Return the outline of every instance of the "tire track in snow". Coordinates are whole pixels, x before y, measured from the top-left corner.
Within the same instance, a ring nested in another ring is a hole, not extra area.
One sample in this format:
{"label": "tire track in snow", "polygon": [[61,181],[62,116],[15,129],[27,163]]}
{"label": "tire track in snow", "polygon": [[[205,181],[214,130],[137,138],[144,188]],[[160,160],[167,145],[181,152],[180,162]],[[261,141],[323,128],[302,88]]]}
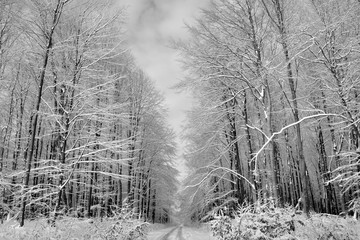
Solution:
{"label": "tire track in snow", "polygon": [[178,227],[177,240],[186,240],[183,236],[183,226],[182,225]]}
{"label": "tire track in snow", "polygon": [[178,230],[178,227],[176,227],[174,228],[160,238],[159,240],[172,240],[172,238],[170,238],[173,233],[174,233],[177,228]]}
{"label": "tire track in snow", "polygon": [[159,238],[156,239],[159,240],[214,240],[216,239],[211,236],[210,232],[199,229],[189,227],[185,227],[185,230],[182,225],[175,227],[168,232],[163,235]]}

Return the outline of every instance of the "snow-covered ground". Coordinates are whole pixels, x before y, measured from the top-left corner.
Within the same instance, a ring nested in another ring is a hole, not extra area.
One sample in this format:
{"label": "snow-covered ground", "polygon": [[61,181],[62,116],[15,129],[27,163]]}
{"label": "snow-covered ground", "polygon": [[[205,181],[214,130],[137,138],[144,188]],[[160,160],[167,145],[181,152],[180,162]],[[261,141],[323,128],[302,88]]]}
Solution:
{"label": "snow-covered ground", "polygon": [[164,238],[169,232],[173,231],[176,227],[166,227],[165,225],[162,227],[158,227],[155,229],[149,232],[148,236],[148,240],[159,240]]}
{"label": "snow-covered ground", "polygon": [[216,238],[212,236],[211,232],[205,228],[194,228],[184,227],[183,230],[183,235],[184,239],[189,240],[215,240]]}
{"label": "snow-covered ground", "polygon": [[187,227],[177,226],[179,227],[166,227],[153,230],[149,232],[148,239],[151,240],[215,240],[215,238],[211,236],[211,235],[210,231],[205,228]]}

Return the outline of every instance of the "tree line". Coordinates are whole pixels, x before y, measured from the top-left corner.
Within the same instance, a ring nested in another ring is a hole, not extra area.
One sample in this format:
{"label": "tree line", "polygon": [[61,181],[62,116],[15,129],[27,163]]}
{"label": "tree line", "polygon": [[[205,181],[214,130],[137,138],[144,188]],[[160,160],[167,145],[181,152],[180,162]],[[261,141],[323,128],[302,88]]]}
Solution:
{"label": "tree line", "polygon": [[241,204],[269,203],[275,206],[296,206],[300,204],[306,214],[312,211],[337,214],[358,208],[359,190],[359,102],[360,81],[359,76],[360,45],[359,22],[360,5],[358,1],[314,0],[301,1],[291,0],[212,0],[209,8],[204,10],[195,23],[187,25],[192,40],[175,42],[174,46],[181,53],[186,79],[180,84],[180,88],[190,89],[196,99],[196,105],[190,113],[184,136],[189,142],[188,152],[185,156],[192,173],[187,180],[187,185],[183,191],[188,201],[183,207],[194,220],[203,219],[220,210],[228,209],[228,215]]}
{"label": "tree line", "polygon": [[172,202],[171,196],[175,191],[177,183],[173,176],[177,173],[171,162],[175,155],[174,133],[167,125],[162,96],[156,91],[153,83],[137,65],[129,48],[126,25],[126,11],[118,6],[116,1],[76,0],[22,0],[0,0],[0,192],[0,215],[17,216],[22,227],[26,218],[45,216],[55,219],[60,214],[88,217],[113,216],[126,210],[148,221],[167,223]]}

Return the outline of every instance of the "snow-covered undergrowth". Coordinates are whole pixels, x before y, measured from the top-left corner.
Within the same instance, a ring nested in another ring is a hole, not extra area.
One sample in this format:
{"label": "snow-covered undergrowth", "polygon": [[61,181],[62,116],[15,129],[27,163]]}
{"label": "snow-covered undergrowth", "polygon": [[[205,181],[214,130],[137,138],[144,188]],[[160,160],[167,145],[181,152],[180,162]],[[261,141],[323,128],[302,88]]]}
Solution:
{"label": "snow-covered undergrowth", "polygon": [[63,240],[74,239],[78,240],[82,239],[87,240],[100,239],[113,240],[117,239],[126,240],[141,240],[146,239],[147,229],[148,224],[143,222],[144,221],[126,219],[122,218],[118,219],[111,218],[107,219],[84,219],[84,220],[73,218],[68,218],[66,217],[60,220],[57,220],[55,228],[48,224],[46,219],[41,219],[29,222],[26,222],[25,226],[21,228],[19,227],[19,223],[15,221],[10,221],[0,225],[0,240],[23,240],[36,239],[43,240],[47,239],[58,240]]}
{"label": "snow-covered undergrowth", "polygon": [[310,219],[300,214],[295,214],[294,208],[272,208],[262,207],[260,208],[244,208],[236,213],[235,218],[231,218],[220,213],[215,216],[211,223],[211,229],[214,236],[221,240],[267,240],[277,239],[286,240],[325,240],[329,239],[334,240],[356,240],[360,239],[360,223],[356,220],[352,218],[343,218],[335,215],[323,214],[311,214]]}

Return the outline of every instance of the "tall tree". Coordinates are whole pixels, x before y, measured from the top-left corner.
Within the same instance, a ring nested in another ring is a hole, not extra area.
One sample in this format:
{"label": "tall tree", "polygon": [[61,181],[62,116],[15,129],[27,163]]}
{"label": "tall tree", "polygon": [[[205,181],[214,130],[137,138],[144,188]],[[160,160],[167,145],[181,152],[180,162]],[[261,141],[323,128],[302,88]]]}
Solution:
{"label": "tall tree", "polygon": [[[29,148],[26,171],[24,182],[24,188],[26,189],[29,184],[31,168],[35,145],[35,137],[37,133],[38,122],[40,106],[42,100],[42,96],[45,77],[45,74],[48,66],[48,62],[51,51],[53,47],[53,37],[56,27],[59,22],[65,6],[68,0],[58,0],[54,6],[46,6],[51,8],[55,6],[52,16],[52,20],[48,26],[44,25],[45,29],[39,29],[46,35],[42,37],[44,37],[46,45],[44,46],[43,63],[39,74],[38,83],[38,89],[37,98],[35,102],[35,106],[31,129],[31,132]],[[22,201],[21,216],[20,226],[24,226],[25,213],[26,201],[26,197],[24,196]],[[47,19],[42,19],[46,23],[47,23]],[[32,4],[41,4],[35,2]],[[44,11],[49,10],[47,9],[43,9]]]}

